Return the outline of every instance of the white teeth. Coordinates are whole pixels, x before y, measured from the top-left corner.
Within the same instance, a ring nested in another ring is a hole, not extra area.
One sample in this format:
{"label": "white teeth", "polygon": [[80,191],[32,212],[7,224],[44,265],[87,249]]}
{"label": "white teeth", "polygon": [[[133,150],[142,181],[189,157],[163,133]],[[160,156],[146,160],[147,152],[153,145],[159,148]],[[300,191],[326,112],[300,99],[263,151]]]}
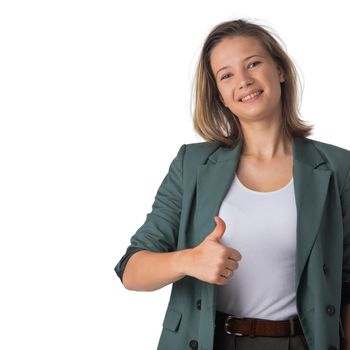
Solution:
{"label": "white teeth", "polygon": [[261,91],[257,91],[257,92],[251,94],[241,99],[242,101],[246,101],[256,96],[261,94]]}

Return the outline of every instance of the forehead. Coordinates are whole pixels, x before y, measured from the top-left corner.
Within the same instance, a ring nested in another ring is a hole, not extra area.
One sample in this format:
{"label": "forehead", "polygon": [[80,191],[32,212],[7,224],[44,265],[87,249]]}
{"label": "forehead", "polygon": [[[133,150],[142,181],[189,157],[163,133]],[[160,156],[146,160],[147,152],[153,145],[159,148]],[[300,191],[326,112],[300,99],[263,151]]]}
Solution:
{"label": "forehead", "polygon": [[215,69],[227,64],[234,65],[241,63],[245,58],[253,55],[257,55],[262,56],[268,58],[268,54],[264,48],[261,45],[257,39],[250,37],[237,36],[235,37],[229,37],[225,38],[214,47],[211,52],[210,57],[211,66]]}

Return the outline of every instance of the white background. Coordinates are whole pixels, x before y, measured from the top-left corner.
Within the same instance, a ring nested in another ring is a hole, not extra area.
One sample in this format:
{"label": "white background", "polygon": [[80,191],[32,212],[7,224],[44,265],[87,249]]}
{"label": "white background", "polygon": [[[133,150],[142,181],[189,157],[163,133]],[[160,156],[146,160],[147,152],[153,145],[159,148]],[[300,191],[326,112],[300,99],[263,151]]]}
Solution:
{"label": "white background", "polygon": [[225,20],[241,18],[256,20],[273,28],[285,44],[285,48],[298,67],[304,87],[301,112],[303,119],[315,125],[312,138],[349,149],[349,97],[350,65],[348,33],[348,12],[343,1],[321,2],[241,1],[68,1],[10,1],[0,2],[0,330],[0,348],[5,350],[20,349],[51,350],[74,349],[133,349],[156,350],[171,286],[151,293],[126,291],[114,271],[114,267],[124,253],[132,235],[143,222],[152,205],[157,190],[181,144],[204,141],[193,132],[191,116],[191,95],[194,70],[202,43],[213,26]]}

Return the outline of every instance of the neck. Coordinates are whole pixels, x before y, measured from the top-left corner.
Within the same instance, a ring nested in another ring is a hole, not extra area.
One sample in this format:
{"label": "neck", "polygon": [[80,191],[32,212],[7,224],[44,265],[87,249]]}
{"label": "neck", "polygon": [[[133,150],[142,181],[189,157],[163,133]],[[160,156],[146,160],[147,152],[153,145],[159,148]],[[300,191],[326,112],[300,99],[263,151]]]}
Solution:
{"label": "neck", "polygon": [[260,129],[262,130],[251,130],[244,132],[241,156],[247,156],[252,157],[263,160],[272,160],[280,157],[287,156],[292,154],[292,140],[283,136],[280,129],[273,130],[275,129],[266,130]]}

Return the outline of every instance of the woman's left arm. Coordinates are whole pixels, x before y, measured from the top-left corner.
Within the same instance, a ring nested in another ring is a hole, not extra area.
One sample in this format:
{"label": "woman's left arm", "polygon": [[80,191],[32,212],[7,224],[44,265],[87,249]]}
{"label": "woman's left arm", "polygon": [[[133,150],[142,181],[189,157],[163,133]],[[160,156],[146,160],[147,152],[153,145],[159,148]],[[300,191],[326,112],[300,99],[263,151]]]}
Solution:
{"label": "woman's left arm", "polygon": [[341,350],[350,350],[350,167],[349,167],[341,194],[342,215],[343,221],[343,230],[344,234],[343,243],[343,270],[342,293],[342,297],[341,316],[344,333],[344,338],[341,339]]}
{"label": "woman's left arm", "polygon": [[342,305],[341,311],[341,315],[345,338],[341,339],[341,350],[350,350],[350,340],[349,342],[350,336],[350,304],[344,304],[346,305]]}

